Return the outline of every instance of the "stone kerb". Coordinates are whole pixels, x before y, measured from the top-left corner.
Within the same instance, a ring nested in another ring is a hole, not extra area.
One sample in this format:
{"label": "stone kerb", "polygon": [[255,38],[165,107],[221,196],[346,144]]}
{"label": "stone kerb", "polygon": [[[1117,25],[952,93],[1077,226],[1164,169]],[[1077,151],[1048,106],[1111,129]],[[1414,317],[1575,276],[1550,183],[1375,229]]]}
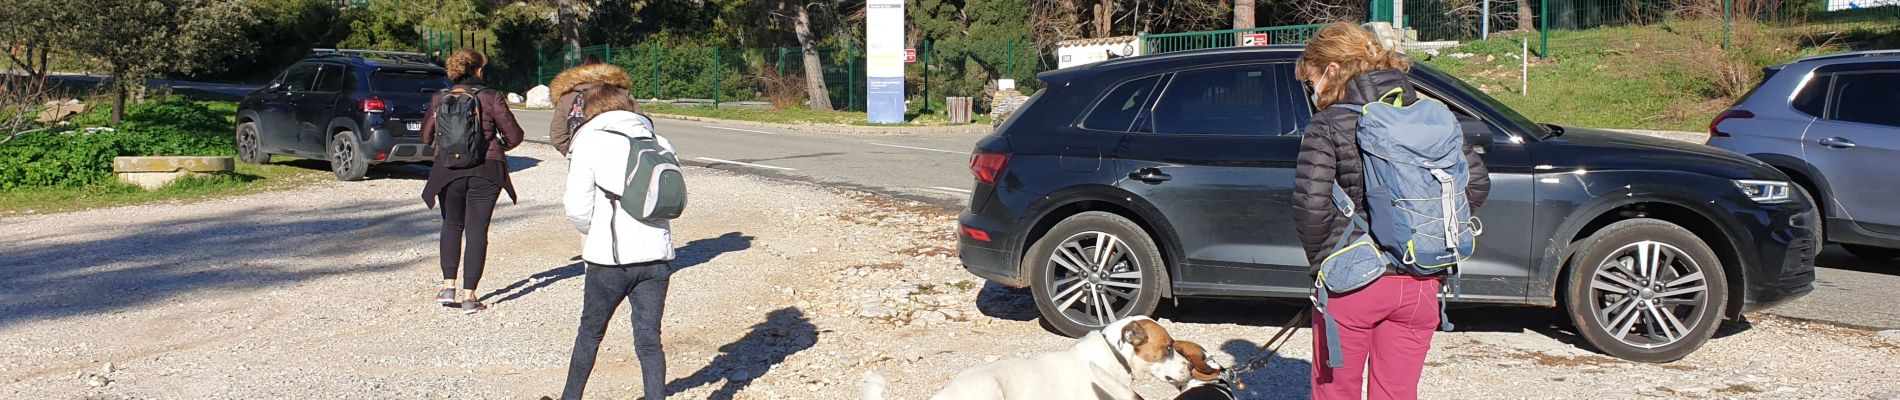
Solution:
{"label": "stone kerb", "polygon": [[204,176],[234,172],[235,164],[232,157],[212,156],[159,156],[157,157],[116,157],[112,163],[115,174],[121,182],[134,184],[149,190],[156,190],[177,179],[188,176]]}

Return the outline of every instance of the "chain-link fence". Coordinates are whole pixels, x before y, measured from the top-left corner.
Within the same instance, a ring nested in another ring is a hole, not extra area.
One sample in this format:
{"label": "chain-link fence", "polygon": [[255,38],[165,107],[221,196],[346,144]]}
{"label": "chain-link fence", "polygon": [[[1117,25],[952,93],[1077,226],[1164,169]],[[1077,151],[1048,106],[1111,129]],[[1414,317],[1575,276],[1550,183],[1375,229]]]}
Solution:
{"label": "chain-link fence", "polygon": [[[634,44],[539,49],[536,58],[535,79],[538,84],[549,84],[561,71],[579,65],[591,57],[620,67],[630,75],[635,96],[671,100],[692,99],[715,103],[764,101],[780,107],[807,104],[807,60],[800,47],[747,48]],[[961,41],[945,44],[925,40],[914,44],[915,60],[906,64],[907,91],[914,110],[940,110],[946,96],[983,97],[996,86],[998,78],[1014,79],[1022,93],[1035,90],[1034,74],[1053,68],[1027,39]],[[859,46],[814,48],[826,97],[834,110],[863,111],[865,54]]]}
{"label": "chain-link fence", "polygon": [[[1851,48],[1890,48],[1900,45],[1900,0],[1540,0],[1533,15],[1537,25],[1534,29],[1542,33],[1537,44],[1539,52],[1546,55],[1564,50],[1548,46],[1549,31],[1664,25],[1688,25],[1717,23],[1721,26],[1720,45],[1726,50],[1737,40],[1760,34],[1797,38],[1802,41],[1839,44]],[[1421,32],[1443,30],[1442,24],[1417,24]]]}

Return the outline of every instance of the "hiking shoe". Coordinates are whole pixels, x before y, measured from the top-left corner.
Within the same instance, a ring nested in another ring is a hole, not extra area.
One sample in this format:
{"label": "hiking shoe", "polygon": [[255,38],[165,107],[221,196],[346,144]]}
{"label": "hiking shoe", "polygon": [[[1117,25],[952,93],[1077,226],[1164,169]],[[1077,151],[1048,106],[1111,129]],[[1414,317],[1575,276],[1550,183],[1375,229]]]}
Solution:
{"label": "hiking shoe", "polygon": [[445,305],[454,304],[459,302],[455,299],[456,289],[442,289],[435,298],[435,301],[440,304]]}
{"label": "hiking shoe", "polygon": [[484,304],[478,301],[470,300],[472,301],[466,301],[461,303],[462,313],[465,315],[473,314],[487,309],[488,307]]}

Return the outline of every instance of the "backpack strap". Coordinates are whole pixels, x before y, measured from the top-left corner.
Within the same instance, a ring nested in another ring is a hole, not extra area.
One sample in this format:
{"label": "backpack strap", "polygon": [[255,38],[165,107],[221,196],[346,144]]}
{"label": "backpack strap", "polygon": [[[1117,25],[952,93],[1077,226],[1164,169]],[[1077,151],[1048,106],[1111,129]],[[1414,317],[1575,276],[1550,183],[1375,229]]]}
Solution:
{"label": "backpack strap", "polygon": [[[1314,292],[1310,299],[1318,312],[1322,315],[1325,326],[1325,336],[1328,357],[1327,368],[1344,368],[1343,352],[1339,342],[1338,325],[1332,314],[1326,310],[1329,299],[1329,291],[1324,284],[1324,270],[1314,281]],[[1332,187],[1332,195],[1335,206],[1349,218],[1349,224],[1337,240],[1331,253],[1337,253],[1350,245],[1353,232],[1360,230],[1370,231],[1369,225],[1362,215],[1356,214],[1353,202],[1342,186],[1336,182]]]}
{"label": "backpack strap", "polygon": [[1334,316],[1326,309],[1329,301],[1329,290],[1324,287],[1323,271],[1320,278],[1315,280],[1314,287],[1314,293],[1309,299],[1313,302],[1315,311],[1322,315],[1324,323],[1324,334],[1328,359],[1325,367],[1332,368],[1344,368],[1343,352],[1339,339],[1339,328]]}

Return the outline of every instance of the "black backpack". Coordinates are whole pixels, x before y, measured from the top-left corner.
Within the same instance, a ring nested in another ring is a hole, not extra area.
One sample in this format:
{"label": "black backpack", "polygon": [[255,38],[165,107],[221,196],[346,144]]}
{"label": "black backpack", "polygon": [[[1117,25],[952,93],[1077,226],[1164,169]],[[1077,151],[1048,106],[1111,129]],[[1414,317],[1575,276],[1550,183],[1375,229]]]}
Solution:
{"label": "black backpack", "polygon": [[483,164],[488,147],[486,138],[481,129],[481,114],[478,95],[483,89],[479,87],[455,87],[448,90],[436,107],[434,119],[435,143],[437,150],[437,162],[448,168],[469,168]]}

